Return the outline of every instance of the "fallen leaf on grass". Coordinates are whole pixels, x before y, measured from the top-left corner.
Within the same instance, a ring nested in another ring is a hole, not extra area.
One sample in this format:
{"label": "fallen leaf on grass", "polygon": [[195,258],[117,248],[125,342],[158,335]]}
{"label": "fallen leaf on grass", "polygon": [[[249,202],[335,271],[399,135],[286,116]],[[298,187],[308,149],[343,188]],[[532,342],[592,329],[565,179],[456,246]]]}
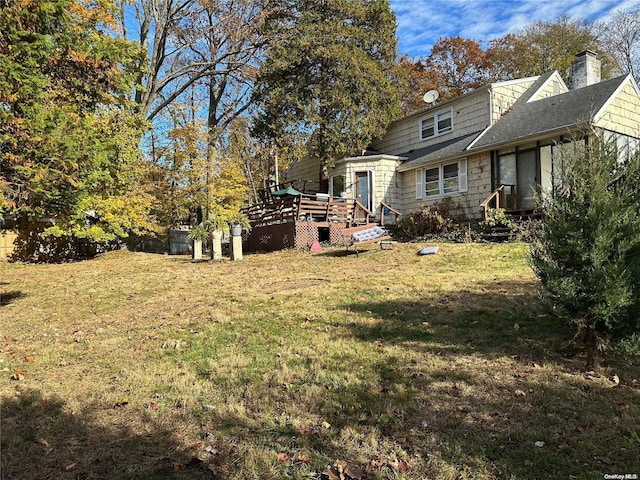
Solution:
{"label": "fallen leaf on grass", "polygon": [[527,393],[520,389],[516,389],[514,393],[515,393],[516,396],[520,396],[525,397]]}
{"label": "fallen leaf on grass", "polygon": [[287,453],[283,452],[279,452],[276,457],[279,462],[285,463],[289,461],[289,456]]}
{"label": "fallen leaf on grass", "polygon": [[409,465],[406,461],[401,459],[402,460],[394,461],[388,461],[388,465],[393,469],[401,473],[407,472],[409,469]]}
{"label": "fallen leaf on grass", "polygon": [[344,470],[344,473],[353,480],[362,480],[362,479],[364,475],[359,469],[352,467],[347,466]]}
{"label": "fallen leaf on grass", "polygon": [[341,480],[340,475],[340,473],[336,467],[334,466],[329,465],[324,471],[322,475],[327,477],[330,480]]}
{"label": "fallen leaf on grass", "polygon": [[212,455],[216,455],[220,452],[212,445],[209,445],[204,448],[204,451]]}
{"label": "fallen leaf on grass", "polygon": [[66,466],[65,465],[65,470],[68,471],[72,469],[76,466],[76,463],[71,463],[73,464],[70,464]]}
{"label": "fallen leaf on grass", "polygon": [[15,373],[10,376],[10,379],[16,381],[20,381],[24,379],[24,376],[26,372],[22,369],[19,368]]}
{"label": "fallen leaf on grass", "polygon": [[307,454],[303,452],[299,452],[297,456],[296,457],[296,463],[303,464],[310,464],[311,462],[311,457]]}
{"label": "fallen leaf on grass", "polygon": [[543,441],[537,441],[534,443],[535,447],[541,448],[545,446],[545,442]]}
{"label": "fallen leaf on grass", "polygon": [[336,460],[334,463],[334,465],[337,469],[340,474],[342,474],[347,467],[347,463],[344,461],[340,460]]}
{"label": "fallen leaf on grass", "polygon": [[366,471],[367,473],[371,473],[374,469],[379,469],[386,466],[388,462],[384,459],[373,459],[371,460],[370,460],[366,467]]}

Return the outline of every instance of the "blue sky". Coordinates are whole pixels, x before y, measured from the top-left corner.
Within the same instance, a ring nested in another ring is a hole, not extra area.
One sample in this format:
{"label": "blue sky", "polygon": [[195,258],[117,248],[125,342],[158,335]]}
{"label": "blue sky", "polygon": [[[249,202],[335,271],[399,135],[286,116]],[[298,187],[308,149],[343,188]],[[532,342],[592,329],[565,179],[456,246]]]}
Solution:
{"label": "blue sky", "polygon": [[398,24],[397,35],[399,43],[398,50],[401,55],[406,53],[411,57],[428,55],[433,45],[439,37],[456,36],[482,41],[483,46],[492,39],[501,37],[537,20],[554,20],[563,15],[567,15],[571,18],[592,20],[604,17],[611,10],[621,9],[626,10],[638,5],[638,0],[390,0],[391,7],[396,14]]}

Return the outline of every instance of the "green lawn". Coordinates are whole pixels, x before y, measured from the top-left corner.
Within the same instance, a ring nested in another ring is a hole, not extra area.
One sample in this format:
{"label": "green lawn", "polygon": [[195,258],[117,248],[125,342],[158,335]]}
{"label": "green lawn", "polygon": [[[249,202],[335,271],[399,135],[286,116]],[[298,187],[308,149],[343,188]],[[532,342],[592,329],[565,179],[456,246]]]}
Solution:
{"label": "green lawn", "polygon": [[319,254],[291,251],[246,256],[242,262],[194,263],[187,258],[114,251],[91,261],[57,265],[1,265],[0,368],[2,479],[308,479],[331,478],[371,479],[603,479],[605,474],[640,473],[640,365],[614,356],[605,357],[596,372],[583,372],[581,355],[570,357],[561,347],[573,336],[568,324],[540,299],[539,285],[527,264],[527,245],[442,244],[437,255],[421,257],[415,254],[423,244],[398,244],[394,250],[380,251],[373,245],[358,257],[333,248]]}

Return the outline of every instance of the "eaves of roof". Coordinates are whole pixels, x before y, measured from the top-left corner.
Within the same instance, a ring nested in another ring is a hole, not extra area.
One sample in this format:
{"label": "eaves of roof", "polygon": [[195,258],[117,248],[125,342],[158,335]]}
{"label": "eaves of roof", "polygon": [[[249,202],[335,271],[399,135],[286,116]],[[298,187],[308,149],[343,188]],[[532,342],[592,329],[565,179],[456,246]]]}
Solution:
{"label": "eaves of roof", "polygon": [[396,169],[401,172],[417,168],[428,164],[447,160],[451,158],[456,158],[465,155],[467,148],[482,131],[477,131],[471,133],[446,140],[442,142],[417,149],[401,154],[402,157],[406,157],[408,159]]}

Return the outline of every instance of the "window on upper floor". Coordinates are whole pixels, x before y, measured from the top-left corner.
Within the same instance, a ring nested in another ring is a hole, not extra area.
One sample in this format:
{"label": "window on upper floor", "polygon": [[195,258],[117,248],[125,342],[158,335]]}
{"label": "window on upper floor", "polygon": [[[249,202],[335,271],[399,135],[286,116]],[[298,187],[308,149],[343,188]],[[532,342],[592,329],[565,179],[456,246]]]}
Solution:
{"label": "window on upper floor", "polygon": [[452,118],[452,110],[445,110],[420,120],[420,139],[423,140],[430,138],[452,131],[453,127]]}

